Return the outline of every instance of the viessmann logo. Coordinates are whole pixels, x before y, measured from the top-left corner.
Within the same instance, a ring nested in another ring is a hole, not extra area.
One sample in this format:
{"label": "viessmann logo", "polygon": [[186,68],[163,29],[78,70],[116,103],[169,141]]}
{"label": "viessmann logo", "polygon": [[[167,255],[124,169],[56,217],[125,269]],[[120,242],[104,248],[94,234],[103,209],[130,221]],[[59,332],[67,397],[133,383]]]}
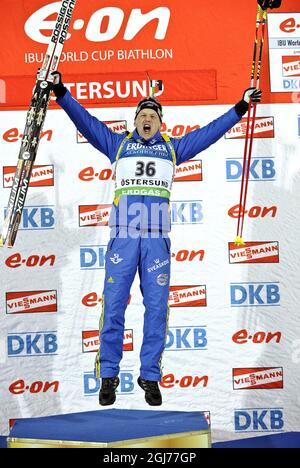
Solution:
{"label": "viessmann logo", "polygon": [[279,243],[270,241],[268,242],[248,242],[241,246],[239,246],[234,243],[229,243],[229,264],[238,264],[261,263],[279,263]]}
{"label": "viessmann logo", "polygon": [[40,291],[32,291],[14,292],[10,292],[6,293],[6,313],[9,314],[41,313],[48,313],[57,312],[57,291],[53,290],[44,290]]}
{"label": "viessmann logo", "polygon": [[[254,138],[275,138],[274,123],[274,117],[256,117],[254,125]],[[225,139],[245,139],[247,132],[247,118],[243,118],[242,120],[225,134]],[[252,129],[252,127],[249,128]]]}
{"label": "viessmann logo", "polygon": [[300,77],[300,57],[299,55],[297,56],[283,56],[282,59],[282,71],[283,77]]}
{"label": "viessmann logo", "polygon": [[[144,13],[138,8],[134,8],[126,14],[121,8],[113,7],[105,7],[95,10],[89,19],[76,19],[71,26],[72,32],[67,35],[69,39],[74,33],[74,31],[85,29],[85,37],[88,41],[95,42],[105,42],[110,41],[123,34],[124,41],[132,41],[146,26],[154,20],[156,25],[154,39],[161,40],[165,39],[168,29],[171,13],[169,8],[165,7],[159,7]],[[59,1],[46,5],[33,13],[28,19],[25,24],[25,31],[28,37],[34,41],[46,44],[49,42],[49,33],[53,31],[54,22],[47,19],[58,13],[59,7]]]}
{"label": "viessmann logo", "polygon": [[201,286],[171,286],[170,289],[169,302],[169,306],[173,308],[178,307],[207,307],[207,299],[206,286]]}
{"label": "viessmann logo", "polygon": [[[122,120],[120,121],[105,121],[103,122],[112,132],[120,134],[126,132],[127,130],[127,122],[126,120]],[[88,143],[87,139],[77,130],[77,143],[80,144],[84,143]]]}
{"label": "viessmann logo", "polygon": [[[42,165],[40,166],[34,166],[32,172],[31,178],[30,180],[29,187],[37,187],[54,186],[54,165]],[[3,188],[11,188],[12,186],[16,170],[16,166],[4,166],[3,169]]]}
{"label": "viessmann logo", "polygon": [[108,226],[109,219],[112,207],[110,204],[102,204],[100,205],[91,205],[79,206],[79,226],[82,227]]}
{"label": "viessmann logo", "polygon": [[246,390],[269,389],[283,389],[283,368],[279,367],[275,368],[255,368],[233,369],[233,386],[234,390]]}
{"label": "viessmann logo", "polygon": [[185,182],[196,181],[200,182],[203,181],[202,165],[202,161],[200,160],[193,160],[182,163],[176,170],[174,182]]}
{"label": "viessmann logo", "polygon": [[[98,352],[100,343],[99,336],[99,330],[93,330],[89,331],[82,331],[82,353]],[[128,329],[124,331],[123,340],[123,351],[133,351],[133,329]]]}

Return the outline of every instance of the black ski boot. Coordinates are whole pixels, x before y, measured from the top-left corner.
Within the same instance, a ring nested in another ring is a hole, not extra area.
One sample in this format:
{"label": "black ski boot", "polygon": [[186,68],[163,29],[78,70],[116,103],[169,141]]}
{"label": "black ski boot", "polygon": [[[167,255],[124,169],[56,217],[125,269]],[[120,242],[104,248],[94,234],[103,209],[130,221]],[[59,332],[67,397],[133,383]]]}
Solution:
{"label": "black ski boot", "polygon": [[151,406],[160,406],[162,403],[162,398],[160,390],[158,384],[158,382],[156,381],[145,380],[140,377],[139,377],[137,383],[138,381],[139,386],[145,391],[145,399],[147,403]]}
{"label": "black ski boot", "polygon": [[103,378],[102,381],[101,389],[99,395],[99,404],[102,406],[107,406],[111,405],[115,402],[116,398],[115,392],[120,382],[118,377],[113,377],[115,378]]}

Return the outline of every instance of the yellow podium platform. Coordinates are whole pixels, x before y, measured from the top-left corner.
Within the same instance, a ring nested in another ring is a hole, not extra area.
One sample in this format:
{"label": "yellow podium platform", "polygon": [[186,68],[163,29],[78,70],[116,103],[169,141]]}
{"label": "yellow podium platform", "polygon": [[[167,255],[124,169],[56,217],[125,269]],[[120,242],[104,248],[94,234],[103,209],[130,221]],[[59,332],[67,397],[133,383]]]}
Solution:
{"label": "yellow podium platform", "polygon": [[211,448],[211,437],[208,413],[196,412],[143,411],[139,410],[100,410],[98,411],[17,420],[14,425],[7,440],[9,448],[120,448],[124,449],[135,448]]}

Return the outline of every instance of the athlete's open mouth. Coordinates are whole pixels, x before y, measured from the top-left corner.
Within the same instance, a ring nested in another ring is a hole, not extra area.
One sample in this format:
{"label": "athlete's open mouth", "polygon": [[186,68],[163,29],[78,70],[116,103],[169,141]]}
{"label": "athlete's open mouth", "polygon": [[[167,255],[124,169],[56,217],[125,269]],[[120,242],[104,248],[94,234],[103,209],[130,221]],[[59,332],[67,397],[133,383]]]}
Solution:
{"label": "athlete's open mouth", "polygon": [[149,133],[151,130],[151,126],[148,124],[144,124],[143,129],[145,133]]}

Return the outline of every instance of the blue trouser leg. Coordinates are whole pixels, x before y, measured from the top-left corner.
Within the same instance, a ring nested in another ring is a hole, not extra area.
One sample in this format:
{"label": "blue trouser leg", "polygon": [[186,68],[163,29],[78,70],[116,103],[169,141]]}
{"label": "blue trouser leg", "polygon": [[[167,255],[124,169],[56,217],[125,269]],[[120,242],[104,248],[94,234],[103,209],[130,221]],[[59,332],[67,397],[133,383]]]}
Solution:
{"label": "blue trouser leg", "polygon": [[165,346],[168,323],[168,306],[170,275],[170,239],[161,237],[159,238],[141,238],[141,256],[139,264],[139,271],[141,283],[141,289],[144,299],[145,312],[144,317],[144,333],[143,342],[140,355],[141,363],[140,374],[143,379],[155,381],[160,381],[162,377],[162,371],[161,364],[162,356]]}
{"label": "blue trouser leg", "polygon": [[126,238],[115,237],[109,242],[106,257],[106,269],[103,299],[103,306],[102,315],[100,321],[100,345],[98,358],[100,366],[97,372],[97,363],[96,366],[97,377],[106,378],[117,376],[120,370],[119,366],[123,353],[123,341],[125,318],[124,319],[130,293],[130,289],[136,273],[138,265],[140,253],[140,238],[134,239],[127,236]]}

